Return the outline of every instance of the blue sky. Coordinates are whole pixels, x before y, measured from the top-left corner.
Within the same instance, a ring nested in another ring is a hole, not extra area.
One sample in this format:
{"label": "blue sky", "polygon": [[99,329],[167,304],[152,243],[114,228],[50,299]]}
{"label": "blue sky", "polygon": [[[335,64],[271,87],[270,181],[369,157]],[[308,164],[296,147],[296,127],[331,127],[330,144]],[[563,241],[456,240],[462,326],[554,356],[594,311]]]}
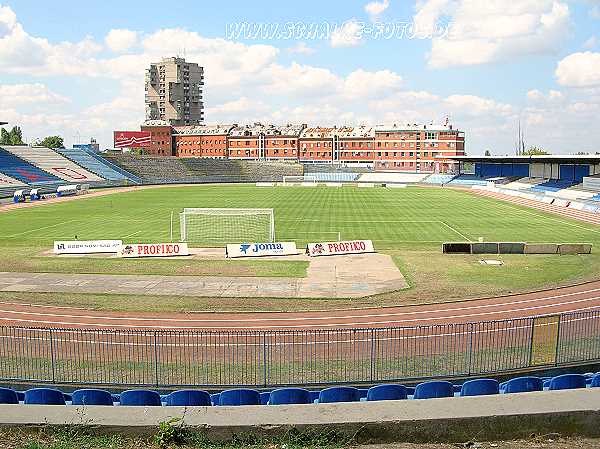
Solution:
{"label": "blue sky", "polygon": [[[447,115],[455,126],[467,132],[467,153],[480,154],[488,148],[495,154],[512,153],[519,118],[525,126],[527,143],[555,152],[600,151],[600,132],[594,122],[600,111],[600,0],[523,0],[518,2],[458,0],[305,1],[301,2],[173,1],[167,9],[152,1],[129,1],[79,2],[58,0],[41,12],[39,0],[0,2],[0,118],[20,125],[29,141],[50,134],[62,134],[69,144],[95,136],[104,148],[110,146],[113,129],[138,129],[144,117],[143,94],[143,72],[150,62],[179,53],[205,67],[206,123],[263,121],[278,123],[345,124],[442,121]],[[238,22],[270,24],[281,32],[289,24],[342,26],[327,36],[286,39],[281,36],[265,39],[226,36],[227,26]],[[390,27],[409,26],[421,36],[376,37],[362,32],[376,25]],[[435,28],[449,31],[441,34],[430,33]]]}

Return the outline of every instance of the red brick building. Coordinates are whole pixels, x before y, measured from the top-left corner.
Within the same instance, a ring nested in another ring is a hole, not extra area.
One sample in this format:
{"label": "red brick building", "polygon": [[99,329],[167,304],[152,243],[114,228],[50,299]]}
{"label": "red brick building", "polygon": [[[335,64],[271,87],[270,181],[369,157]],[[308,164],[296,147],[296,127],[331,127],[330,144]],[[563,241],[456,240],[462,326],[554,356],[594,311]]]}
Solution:
{"label": "red brick building", "polygon": [[381,171],[422,172],[426,173],[451,171],[455,164],[449,157],[464,155],[465,145],[464,132],[455,129],[447,123],[442,125],[393,124],[389,125],[348,127],[308,127],[304,125],[291,125],[279,126],[256,123],[252,125],[169,126],[162,122],[158,121],[144,124],[142,130],[151,132],[151,144],[147,152],[152,155],[165,156],[259,160],[289,160],[307,163],[365,164]]}
{"label": "red brick building", "polygon": [[209,125],[183,126],[173,127],[175,155],[179,157],[189,157],[212,158],[224,159],[228,157],[227,144],[227,140],[229,133],[236,125]]}

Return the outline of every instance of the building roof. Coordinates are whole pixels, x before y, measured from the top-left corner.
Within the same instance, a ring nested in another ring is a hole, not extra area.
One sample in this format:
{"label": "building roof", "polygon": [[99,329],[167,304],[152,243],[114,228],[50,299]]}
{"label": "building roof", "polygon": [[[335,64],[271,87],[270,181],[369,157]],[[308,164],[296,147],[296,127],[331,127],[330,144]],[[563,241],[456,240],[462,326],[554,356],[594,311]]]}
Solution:
{"label": "building roof", "polygon": [[302,131],[301,136],[303,138],[331,138],[338,134],[337,133],[338,127],[313,127],[311,128],[306,128]]}
{"label": "building roof", "polygon": [[450,156],[444,155],[445,158],[458,161],[467,162],[507,163],[562,163],[579,164],[583,163],[590,164],[600,164],[600,155],[572,155],[567,154],[563,155],[546,155],[524,156]]}
{"label": "building roof", "polygon": [[236,124],[219,124],[215,125],[201,125],[179,126],[173,126],[174,134],[179,135],[224,135],[229,133],[231,129],[237,126]]}
{"label": "building roof", "polygon": [[377,125],[375,128],[375,132],[387,132],[410,131],[420,131],[424,130],[429,131],[452,131],[459,132],[459,130],[453,128],[451,124],[408,124],[392,123],[394,124],[389,124]]}
{"label": "building roof", "polygon": [[339,137],[344,138],[371,138],[375,137],[375,128],[368,126],[363,125],[356,127],[344,127],[338,128],[337,133]]}
{"label": "building roof", "polygon": [[160,127],[167,126],[171,126],[170,123],[164,120],[147,120],[141,125],[147,127],[153,126]]}

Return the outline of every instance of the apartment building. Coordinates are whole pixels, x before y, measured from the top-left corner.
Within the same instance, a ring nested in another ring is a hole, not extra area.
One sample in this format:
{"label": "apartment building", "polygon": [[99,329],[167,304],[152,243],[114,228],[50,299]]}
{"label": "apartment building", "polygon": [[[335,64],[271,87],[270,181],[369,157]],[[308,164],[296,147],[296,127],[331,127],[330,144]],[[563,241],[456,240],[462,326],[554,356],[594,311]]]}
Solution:
{"label": "apartment building", "polygon": [[194,125],[203,123],[204,119],[203,89],[204,81],[204,68],[195,63],[191,63],[182,58],[173,57],[165,58],[160,62],[151,64],[146,72],[145,85],[145,95],[146,117],[147,121],[159,120],[167,122],[170,126]]}

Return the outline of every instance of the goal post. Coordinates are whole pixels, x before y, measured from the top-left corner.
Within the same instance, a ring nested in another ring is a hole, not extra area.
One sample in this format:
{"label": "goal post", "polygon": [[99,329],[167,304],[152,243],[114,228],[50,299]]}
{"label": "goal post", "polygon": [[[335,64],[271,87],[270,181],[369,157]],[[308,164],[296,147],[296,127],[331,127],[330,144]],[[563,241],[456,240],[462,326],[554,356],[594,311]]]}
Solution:
{"label": "goal post", "polygon": [[219,244],[254,242],[274,242],[275,238],[274,216],[273,209],[212,208],[185,208],[180,214],[180,238],[182,242],[205,244]]}
{"label": "goal post", "polygon": [[305,175],[303,176],[283,176],[283,185],[308,184],[316,184],[317,180],[315,176]]}

